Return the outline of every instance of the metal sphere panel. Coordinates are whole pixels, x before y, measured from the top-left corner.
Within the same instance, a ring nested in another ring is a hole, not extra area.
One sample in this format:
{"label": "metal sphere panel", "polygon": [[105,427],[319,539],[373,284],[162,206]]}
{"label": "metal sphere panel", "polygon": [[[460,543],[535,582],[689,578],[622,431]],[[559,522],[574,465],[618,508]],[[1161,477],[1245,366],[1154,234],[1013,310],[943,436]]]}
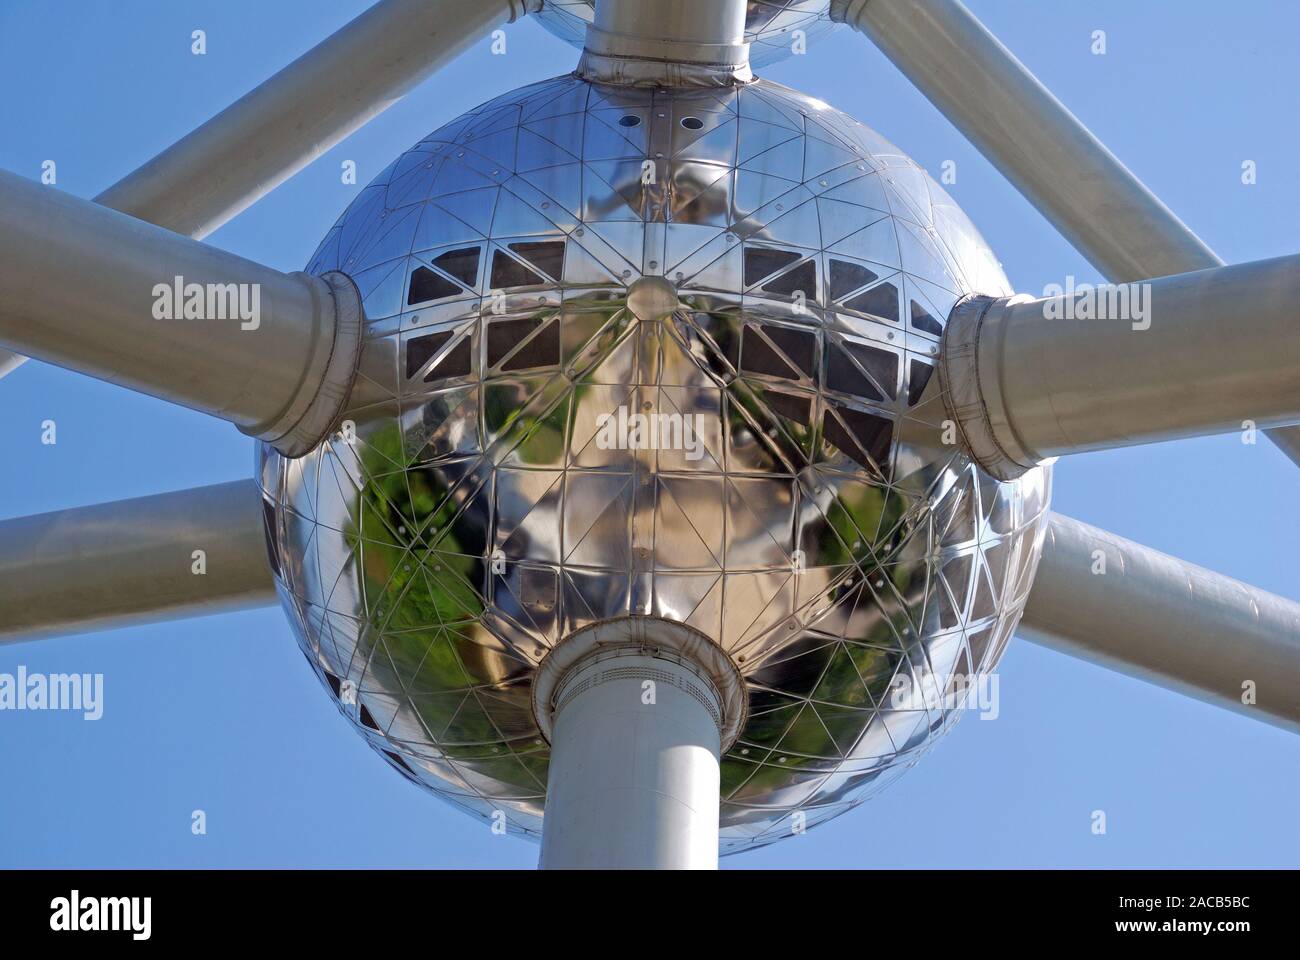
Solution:
{"label": "metal sphere panel", "polygon": [[[745,38],[750,44],[750,62],[755,69],[775,63],[792,56],[795,31],[803,31],[805,40],[810,41],[835,29],[839,25],[829,17],[830,0],[751,0],[748,5]],[[549,32],[579,49],[584,46],[587,26],[594,20],[594,0],[545,0],[543,8],[534,15]]]}
{"label": "metal sphere panel", "polygon": [[[946,434],[935,357],[947,312],[965,292],[1010,293],[1005,277],[975,228],[925,172],[875,132],[821,102],[766,81],[726,90],[650,90],[596,86],[570,75],[511,92],[444,126],[397,159],[357,196],[310,260],[311,272],[346,271],[362,291],[368,328],[359,374],[340,431],[311,455],[290,461],[263,447],[259,472],[279,589],[301,646],[347,717],[408,778],[484,816],[505,816],[511,829],[535,835],[541,826],[549,751],[530,710],[531,681],[540,659],[567,635],[601,620],[642,614],[685,623],[717,641],[748,683],[748,723],[722,763],[722,843],[727,852],[764,844],[842,813],[894,778],[957,718],[966,679],[992,669],[1014,629],[1032,578],[1050,491],[1046,469],[1000,484],[975,469]],[[635,415],[669,415],[663,442],[617,433]]]}

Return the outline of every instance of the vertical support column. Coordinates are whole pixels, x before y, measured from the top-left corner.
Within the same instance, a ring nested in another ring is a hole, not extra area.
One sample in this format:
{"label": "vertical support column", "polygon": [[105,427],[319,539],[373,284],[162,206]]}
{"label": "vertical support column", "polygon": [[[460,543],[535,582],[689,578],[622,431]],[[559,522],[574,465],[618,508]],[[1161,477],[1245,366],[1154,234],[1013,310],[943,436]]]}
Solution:
{"label": "vertical support column", "polygon": [[551,755],[540,867],[544,869],[714,869],[718,865],[719,767],[723,698],[707,674],[688,660],[672,654],[657,656],[633,646],[599,649],[570,668],[555,688]]}
{"label": "vertical support column", "polygon": [[752,79],[749,63],[749,44],[745,39],[747,0],[597,0],[593,22],[588,26],[584,53],[577,73],[596,82],[639,85],[696,86],[727,86]]}

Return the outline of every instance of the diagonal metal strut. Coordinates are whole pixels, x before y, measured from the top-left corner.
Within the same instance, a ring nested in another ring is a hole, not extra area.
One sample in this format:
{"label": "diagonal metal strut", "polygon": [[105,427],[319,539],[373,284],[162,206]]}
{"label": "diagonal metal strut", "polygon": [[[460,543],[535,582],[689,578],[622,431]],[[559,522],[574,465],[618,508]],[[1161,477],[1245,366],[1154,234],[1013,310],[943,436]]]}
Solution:
{"label": "diagonal metal strut", "polygon": [[[959,0],[832,0],[831,15],[867,35],[903,73],[1112,284],[1185,273],[1223,265],[1223,261],[1102,144]],[[1267,434],[1295,462],[1300,465],[1300,427],[1276,427]]]}
{"label": "diagonal metal strut", "polygon": [[1280,597],[1065,516],[1051,514],[1038,571],[1017,633],[1028,640],[1266,722],[1300,732],[1300,603]]}
{"label": "diagonal metal strut", "polygon": [[[95,202],[195,239],[205,237],[383,111],[497,24],[514,21],[540,7],[540,0],[381,0],[308,52],[96,197]],[[24,362],[25,357],[0,348],[0,378]]]}

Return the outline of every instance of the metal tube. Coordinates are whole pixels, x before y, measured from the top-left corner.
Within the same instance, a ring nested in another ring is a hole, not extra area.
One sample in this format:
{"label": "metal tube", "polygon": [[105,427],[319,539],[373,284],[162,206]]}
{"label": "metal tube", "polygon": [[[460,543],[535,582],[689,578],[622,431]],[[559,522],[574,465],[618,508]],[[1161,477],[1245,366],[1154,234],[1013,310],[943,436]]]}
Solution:
{"label": "metal tube", "polygon": [[263,528],[261,496],[251,479],[0,521],[0,643],[273,605],[276,601]]}
{"label": "metal tube", "polygon": [[496,24],[514,20],[540,5],[526,0],[382,0],[283,69],[98,196],[99,203],[197,239],[210,233],[397,101],[424,78],[446,64]]}
{"label": "metal tube", "polygon": [[1050,516],[1041,559],[1018,632],[1025,639],[1269,723],[1300,732],[1300,603],[1279,597],[1064,516]]}
{"label": "metal tube", "polygon": [[[95,202],[196,239],[205,237],[400,99],[405,93],[446,64],[494,25],[517,19],[539,6],[539,0],[381,0],[315,47],[161,153],[98,195]],[[24,357],[0,350],[0,378],[25,361]]]}
{"label": "metal tube", "polygon": [[578,72],[589,79],[601,82],[648,85],[722,85],[750,80],[749,45],[745,38],[747,3],[743,0],[598,0],[592,24],[588,26],[584,53]]}
{"label": "metal tube", "polygon": [[1223,262],[1142,183],[958,0],[835,0],[830,13],[866,34],[919,90],[1032,202],[1046,218],[1113,283],[1200,270]]}
{"label": "metal tube", "polygon": [[1300,255],[1193,272],[1140,284],[1080,289],[1051,299],[974,298],[955,307],[946,330],[941,365],[950,412],[959,425],[971,453],[992,474],[1008,480],[1047,458],[1098,449],[1300,422]]}
{"label": "metal tube", "polygon": [[[1110,282],[1119,283],[1191,272],[1221,265],[1223,261],[1106,148],[959,0],[832,0],[831,15],[866,34],[900,70]],[[1268,435],[1300,465],[1300,426],[1271,430]]]}
{"label": "metal tube", "polygon": [[718,860],[720,721],[722,699],[707,675],[684,660],[656,657],[635,649],[620,648],[594,653],[571,669],[557,687],[540,865],[544,869],[714,869]]}
{"label": "metal tube", "polygon": [[342,273],[323,280],[302,274],[286,274],[5,172],[0,172],[0,346],[217,416],[295,456],[311,448],[330,427],[354,377],[361,327],[360,296]]}

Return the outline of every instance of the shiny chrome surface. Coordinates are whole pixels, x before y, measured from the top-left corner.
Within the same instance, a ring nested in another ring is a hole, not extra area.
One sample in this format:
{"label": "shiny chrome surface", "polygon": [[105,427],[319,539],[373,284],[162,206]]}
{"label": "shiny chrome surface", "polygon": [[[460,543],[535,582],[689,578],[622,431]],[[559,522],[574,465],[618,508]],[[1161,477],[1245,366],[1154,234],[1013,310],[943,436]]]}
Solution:
{"label": "shiny chrome surface", "polygon": [[[749,61],[752,67],[763,67],[791,56],[795,31],[802,31],[809,45],[835,28],[836,24],[829,17],[830,0],[748,0],[743,37],[749,45]],[[541,10],[535,14],[548,31],[579,49],[586,45],[587,29],[595,17],[595,0],[543,0]],[[672,0],[668,5],[685,9],[697,5],[705,5],[699,0]],[[646,0],[617,0],[620,6],[632,5],[648,8],[652,5]]]}
{"label": "shiny chrome surface", "polygon": [[749,63],[749,44],[745,41],[746,0],[602,0],[596,8],[594,21],[587,26],[584,50],[577,73],[590,81],[653,86],[725,86],[753,79]]}
{"label": "shiny chrome surface", "polygon": [[[364,736],[409,778],[483,816],[502,809],[514,831],[539,833],[550,752],[530,706],[537,665],[565,638],[597,622],[646,615],[684,624],[713,639],[746,678],[748,721],[721,764],[721,844],[727,852],[789,836],[797,810],[809,827],[844,812],[898,776],[960,713],[936,701],[959,674],[990,670],[999,658],[1030,586],[1051,478],[1043,469],[1006,484],[983,475],[942,435],[945,410],[933,370],[943,319],[963,293],[1011,291],[979,232],[925,172],[875,132],[815,99],[764,81],[718,91],[601,87],[567,75],[509,93],[448,124],[400,157],[360,194],[323,241],[308,269],[347,271],[362,292],[368,327],[358,380],[338,433],[313,454],[290,462],[264,449],[259,480],[273,514],[281,596],[306,656]],[[601,415],[698,415],[699,446],[673,442],[627,450],[601,440]]]}
{"label": "shiny chrome surface", "polygon": [[1010,478],[1049,457],[1192,436],[1238,431],[1248,422],[1260,428],[1300,422],[1300,255],[1204,270],[1118,288],[1103,286],[1048,299],[975,297],[960,304],[949,319],[941,355],[950,410],[976,460],[997,477]]}
{"label": "shiny chrome surface", "polygon": [[[1300,732],[1300,603],[1274,595],[1068,517],[1050,513],[1038,572],[1017,633],[1026,639],[1228,709]],[[1104,574],[1098,574],[1098,553],[1105,558]]]}
{"label": "shiny chrome surface", "polygon": [[[836,22],[846,22],[869,37],[919,90],[1022,192],[1059,232],[1114,284],[1174,275],[1223,265],[1223,261],[1134,175],[958,0],[833,0],[828,13]],[[1300,426],[1275,428],[1267,434],[1300,466]]]}
{"label": "shiny chrome surface", "polygon": [[[275,604],[276,594],[268,563],[261,496],[254,482],[238,481],[0,521],[0,643],[105,629]],[[197,573],[195,550],[203,550],[201,573]]]}
{"label": "shiny chrome surface", "polygon": [[40,359],[227,420],[246,432],[294,456],[317,446],[346,399],[358,360],[362,327],[358,291],[344,274],[329,271],[323,278],[302,273],[286,274],[43,185],[0,171],[0,343]]}

